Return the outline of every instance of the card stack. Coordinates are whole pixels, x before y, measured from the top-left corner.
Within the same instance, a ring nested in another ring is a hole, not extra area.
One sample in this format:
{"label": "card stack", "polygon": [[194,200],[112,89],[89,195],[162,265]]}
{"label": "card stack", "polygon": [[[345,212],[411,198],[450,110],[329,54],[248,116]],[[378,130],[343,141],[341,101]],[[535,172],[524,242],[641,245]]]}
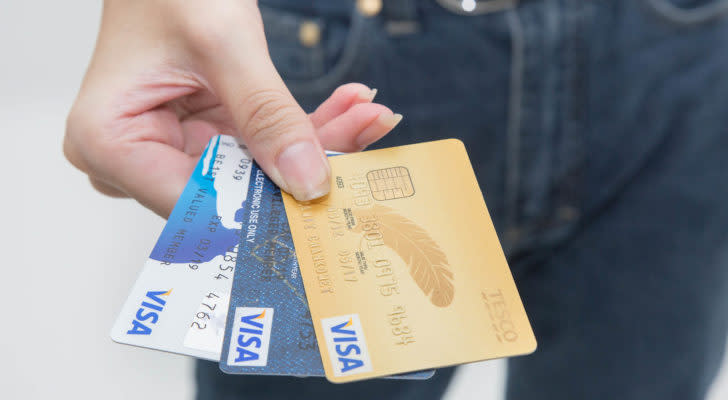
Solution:
{"label": "card stack", "polygon": [[426,379],[432,376],[435,368],[532,352],[537,345],[463,144],[453,139],[329,157],[332,169],[332,192],[324,198],[303,205],[278,189],[252,159],[246,148],[233,137],[219,135],[210,141],[112,329],[111,337],[118,342],[218,361],[225,373],[310,377],[319,375],[338,383],[374,378]]}

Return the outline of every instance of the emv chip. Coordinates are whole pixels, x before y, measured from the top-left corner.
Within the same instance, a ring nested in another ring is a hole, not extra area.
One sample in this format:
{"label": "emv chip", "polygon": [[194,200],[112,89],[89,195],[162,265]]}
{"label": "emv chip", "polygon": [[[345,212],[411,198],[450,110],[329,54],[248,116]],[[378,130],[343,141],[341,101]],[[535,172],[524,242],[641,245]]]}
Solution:
{"label": "emv chip", "polygon": [[414,189],[410,174],[408,169],[404,167],[393,167],[390,168],[374,170],[367,173],[367,179],[373,198],[380,201],[396,199],[408,197],[414,195]]}

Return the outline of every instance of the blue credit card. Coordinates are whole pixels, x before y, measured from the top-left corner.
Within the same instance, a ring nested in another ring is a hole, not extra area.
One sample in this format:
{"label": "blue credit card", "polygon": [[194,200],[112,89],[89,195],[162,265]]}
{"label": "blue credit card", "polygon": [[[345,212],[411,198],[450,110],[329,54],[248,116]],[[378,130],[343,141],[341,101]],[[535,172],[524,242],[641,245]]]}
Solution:
{"label": "blue credit card", "polygon": [[[238,254],[230,300],[220,365],[221,371],[231,374],[289,375],[300,376],[324,376],[324,372],[287,219],[280,191],[254,162],[247,194],[247,201],[242,210],[242,226]],[[428,379],[434,375],[434,369],[389,377],[397,379]]]}
{"label": "blue credit card", "polygon": [[116,342],[219,361],[238,246],[241,227],[241,214],[248,192],[252,159],[243,145],[231,136],[216,136],[210,140],[131,291],[112,329],[111,336]]}

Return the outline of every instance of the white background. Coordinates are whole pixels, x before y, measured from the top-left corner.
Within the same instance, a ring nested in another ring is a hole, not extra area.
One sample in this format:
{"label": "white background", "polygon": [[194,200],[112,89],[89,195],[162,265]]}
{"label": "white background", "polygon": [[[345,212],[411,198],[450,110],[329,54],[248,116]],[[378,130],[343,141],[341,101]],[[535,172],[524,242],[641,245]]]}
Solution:
{"label": "white background", "polygon": [[[75,1],[0,0],[0,131],[4,143],[0,163],[2,178],[0,247],[2,271],[0,294],[2,301],[0,340],[0,396],[4,399],[105,399],[144,398],[184,399],[193,397],[194,389],[191,360],[183,357],[114,344],[109,338],[109,329],[163,225],[162,220],[132,201],[105,198],[92,190],[84,175],[72,168],[62,156],[61,147],[65,118],[76,92],[94,45],[101,2]],[[461,369],[447,399],[498,399],[502,388],[503,364],[497,361],[468,366]],[[713,389],[711,400],[728,398],[728,377],[725,371]]]}

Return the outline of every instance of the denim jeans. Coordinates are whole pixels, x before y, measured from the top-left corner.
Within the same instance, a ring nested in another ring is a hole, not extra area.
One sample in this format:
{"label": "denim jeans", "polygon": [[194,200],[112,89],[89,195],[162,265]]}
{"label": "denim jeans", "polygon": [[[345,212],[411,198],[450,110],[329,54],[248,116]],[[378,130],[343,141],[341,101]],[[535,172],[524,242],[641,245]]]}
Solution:
{"label": "denim jeans", "polygon": [[[367,17],[359,14],[351,1],[261,0],[271,56],[295,96],[309,112],[343,82],[357,81],[379,89],[378,101],[405,115],[403,122],[376,146],[390,146],[456,136],[465,142],[540,345],[534,354],[508,360],[507,399],[702,399],[721,364],[728,325],[728,0],[521,0],[485,13],[466,13],[456,8],[460,1],[434,0],[385,0],[381,13]],[[358,398],[433,399],[441,397],[454,371],[444,368],[426,382],[376,380],[337,386],[316,378],[225,376],[213,363],[199,362],[197,371],[199,399]],[[305,47],[298,39],[299,26],[307,20],[321,29],[321,41]]]}

